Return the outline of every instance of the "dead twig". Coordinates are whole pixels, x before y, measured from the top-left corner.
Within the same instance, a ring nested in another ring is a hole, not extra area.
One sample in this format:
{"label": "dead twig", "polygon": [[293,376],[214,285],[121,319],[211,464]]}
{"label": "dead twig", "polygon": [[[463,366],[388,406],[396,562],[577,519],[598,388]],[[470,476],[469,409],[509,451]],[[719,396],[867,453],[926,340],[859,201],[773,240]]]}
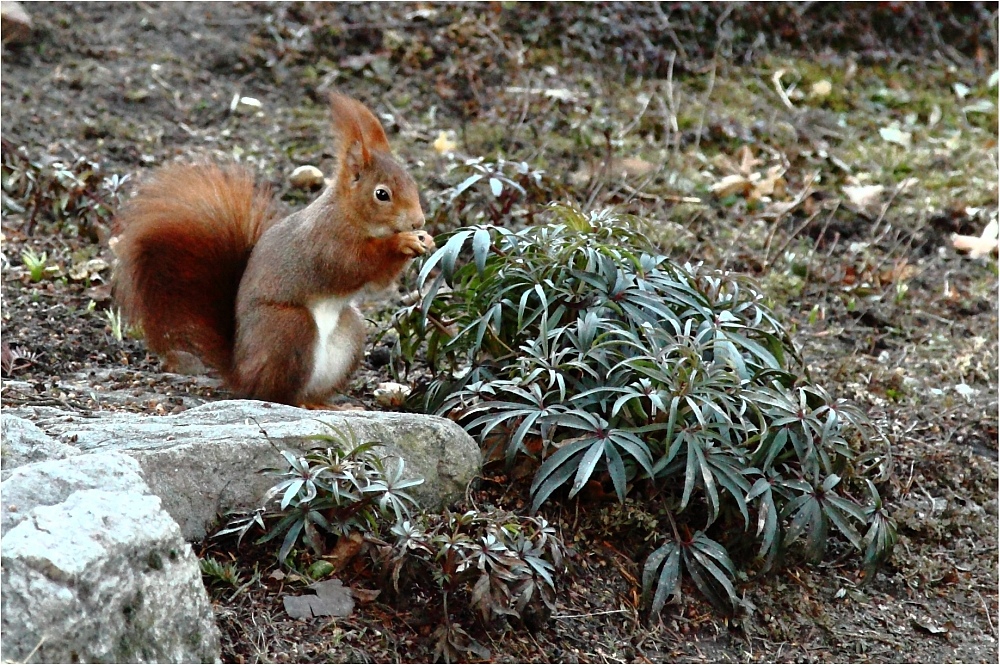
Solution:
{"label": "dead twig", "polygon": [[608,610],[582,614],[570,615],[552,615],[552,619],[570,619],[587,618],[596,616],[625,613],[630,611],[626,609],[619,609],[615,610]]}
{"label": "dead twig", "polygon": [[700,140],[704,129],[704,125],[710,100],[713,93],[716,81],[718,62],[718,46],[715,55],[713,58],[708,87],[702,103],[702,108],[695,138],[694,150],[698,151],[700,147]]}
{"label": "dead twig", "polygon": [[771,246],[778,227],[782,219],[803,203],[813,192],[813,185],[821,173],[817,170],[808,177],[803,188],[794,200],[777,212],[764,249],[765,259],[764,266],[767,267],[770,263],[769,259]]}
{"label": "dead twig", "polygon": [[986,616],[990,629],[991,633],[995,636],[997,635],[997,630],[993,623],[990,615],[989,608],[986,602],[981,593],[977,590],[975,590],[977,596],[982,604],[984,612]]}
{"label": "dead twig", "polygon": [[665,95],[666,102],[659,96],[658,102],[661,107],[661,112],[664,117],[665,141],[669,152],[671,145],[672,140],[675,160],[679,155],[681,145],[679,127],[677,119],[677,101],[675,97],[673,83],[673,71],[676,56],[676,52],[671,52],[668,59],[668,66]]}
{"label": "dead twig", "polygon": [[[783,254],[793,240],[817,217],[823,212],[823,208],[821,208],[805,219],[784,241],[778,248],[775,253],[774,260],[783,255]],[[828,225],[830,220],[836,212],[839,207],[839,201],[837,201],[831,210],[824,226]],[[770,266],[772,261],[769,252],[765,260],[765,267]]]}

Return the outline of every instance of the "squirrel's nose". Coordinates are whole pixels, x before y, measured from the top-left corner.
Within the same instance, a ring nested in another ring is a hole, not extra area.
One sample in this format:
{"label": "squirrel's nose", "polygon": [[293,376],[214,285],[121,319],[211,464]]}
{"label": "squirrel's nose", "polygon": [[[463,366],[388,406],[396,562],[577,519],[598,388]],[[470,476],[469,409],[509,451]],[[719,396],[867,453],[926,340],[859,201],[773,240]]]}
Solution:
{"label": "squirrel's nose", "polygon": [[420,229],[424,227],[425,222],[425,218],[422,210],[418,209],[412,214],[411,219],[412,229]]}

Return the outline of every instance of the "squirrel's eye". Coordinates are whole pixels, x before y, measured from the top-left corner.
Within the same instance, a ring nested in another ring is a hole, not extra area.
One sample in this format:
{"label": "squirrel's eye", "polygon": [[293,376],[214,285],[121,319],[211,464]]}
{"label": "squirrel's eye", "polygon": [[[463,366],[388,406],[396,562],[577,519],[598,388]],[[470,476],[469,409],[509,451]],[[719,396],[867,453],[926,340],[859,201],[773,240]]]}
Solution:
{"label": "squirrel's eye", "polygon": [[381,187],[375,188],[374,195],[378,201],[387,202],[391,200],[391,195],[388,189]]}

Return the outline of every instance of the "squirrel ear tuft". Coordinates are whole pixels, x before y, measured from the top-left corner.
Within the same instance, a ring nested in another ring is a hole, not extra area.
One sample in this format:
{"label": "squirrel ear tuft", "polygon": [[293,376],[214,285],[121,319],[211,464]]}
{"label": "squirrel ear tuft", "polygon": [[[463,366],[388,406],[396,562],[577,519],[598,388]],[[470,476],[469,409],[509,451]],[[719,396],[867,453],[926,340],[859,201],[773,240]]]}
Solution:
{"label": "squirrel ear tuft", "polygon": [[348,96],[338,93],[333,93],[329,96],[333,118],[333,130],[344,146],[348,146],[355,141],[360,141],[367,156],[367,151],[390,150],[387,138],[383,128],[376,116],[360,102]]}

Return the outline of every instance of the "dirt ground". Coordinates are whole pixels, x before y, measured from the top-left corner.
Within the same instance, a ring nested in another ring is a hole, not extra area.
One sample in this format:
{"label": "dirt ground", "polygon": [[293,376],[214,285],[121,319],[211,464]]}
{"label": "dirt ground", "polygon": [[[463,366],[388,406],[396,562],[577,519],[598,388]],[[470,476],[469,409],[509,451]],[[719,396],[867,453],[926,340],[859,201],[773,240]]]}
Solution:
{"label": "dirt ground", "polygon": [[[29,43],[4,47],[2,58],[3,219],[2,232],[3,405],[57,405],[91,413],[114,408],[161,414],[227,395],[212,378],[167,375],[115,315],[110,296],[109,220],[119,202],[149,168],[180,157],[207,156],[250,163],[292,209],[312,196],[288,186],[287,175],[302,163],[331,169],[324,95],[333,88],[358,97],[380,114],[396,151],[420,184],[432,233],[482,221],[486,209],[513,226],[541,217],[548,201],[575,201],[589,210],[614,205],[652,221],[655,239],[675,258],[753,274],[794,334],[816,383],[859,404],[888,436],[895,462],[887,500],[901,538],[887,566],[863,585],[857,559],[846,554],[816,566],[796,565],[740,585],[751,610],[725,619],[692,594],[651,625],[637,605],[641,561],[614,537],[623,509],[609,505],[547,509],[574,551],[552,621],[535,631],[499,626],[478,635],[498,662],[998,662],[998,340],[996,255],[973,259],[952,249],[951,233],[978,236],[997,215],[997,16],[994,5],[975,3],[825,5],[554,4],[504,3],[445,6],[426,4],[24,3],[36,26]],[[239,565],[264,574],[250,587],[214,593],[227,662],[420,662],[434,653],[422,599],[364,604],[349,620],[300,622],[284,615],[271,553],[240,551]],[[488,188],[455,198],[452,189],[470,173],[466,160],[480,158],[504,169],[498,160],[523,161],[539,175],[521,196],[490,204]],[[350,392],[371,409],[374,385],[390,376],[385,345],[373,347]],[[523,506],[524,498],[498,478],[484,480],[477,493]],[[398,298],[366,306],[373,333],[386,326]]]}

